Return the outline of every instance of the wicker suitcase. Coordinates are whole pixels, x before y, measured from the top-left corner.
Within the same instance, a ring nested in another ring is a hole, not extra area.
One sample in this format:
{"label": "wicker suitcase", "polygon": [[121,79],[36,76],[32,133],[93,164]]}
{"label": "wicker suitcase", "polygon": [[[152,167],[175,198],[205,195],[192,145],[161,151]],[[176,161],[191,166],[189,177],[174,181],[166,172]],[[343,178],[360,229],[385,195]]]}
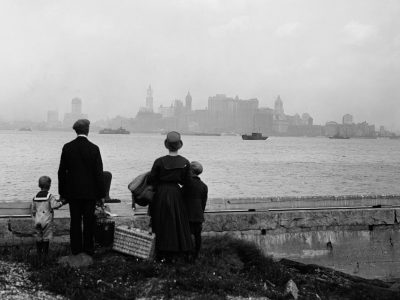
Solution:
{"label": "wicker suitcase", "polygon": [[132,227],[124,225],[115,228],[114,237],[113,250],[126,254],[149,260],[152,260],[154,257],[155,241],[155,235],[150,233],[147,231]]}

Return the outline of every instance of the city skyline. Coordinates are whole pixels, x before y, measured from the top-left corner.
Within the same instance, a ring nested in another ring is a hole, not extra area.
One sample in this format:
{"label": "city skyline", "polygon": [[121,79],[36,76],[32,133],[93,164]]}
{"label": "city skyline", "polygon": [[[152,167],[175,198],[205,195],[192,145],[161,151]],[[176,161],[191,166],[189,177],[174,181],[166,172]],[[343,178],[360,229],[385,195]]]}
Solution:
{"label": "city skyline", "polygon": [[[43,111],[43,118],[37,120],[23,119],[9,120],[12,122],[49,122],[50,119],[54,126],[54,124],[58,122],[65,127],[67,127],[73,123],[74,119],[83,118],[88,118],[95,122],[103,121],[120,117],[125,118],[135,118],[139,112],[149,112],[163,115],[163,109],[173,108],[177,103],[177,101],[182,103],[183,106],[185,101],[177,98],[176,98],[167,105],[160,104],[159,106],[154,106],[153,99],[153,90],[150,83],[147,89],[147,95],[143,100],[137,112],[134,112],[132,115],[122,114],[112,116],[108,116],[104,119],[96,119],[90,118],[90,112],[84,111],[82,107],[84,106],[82,99],[78,97],[72,98],[68,103],[69,106],[65,112],[57,110],[51,110]],[[325,125],[329,123],[335,122],[339,124],[353,124],[366,122],[370,122],[370,120],[360,120],[355,114],[347,112],[343,112],[341,116],[337,119],[331,120],[326,120],[321,123],[313,123],[320,125]],[[283,102],[280,95],[277,95],[273,101],[274,103],[268,106],[259,106],[260,109],[272,109],[276,108],[276,102],[278,98],[281,103],[280,113],[283,114]],[[302,112],[288,113],[293,116],[297,115],[301,116],[305,114],[310,116],[309,112],[303,111]],[[188,95],[190,98],[190,110],[192,110],[192,98],[189,90],[185,98],[187,102]],[[209,110],[208,106],[201,108],[194,108],[194,110]],[[378,127],[383,126],[387,129],[391,130],[384,125],[372,123]],[[226,94],[216,94],[216,97],[221,96],[226,97]],[[346,117],[351,119],[350,123],[345,121]],[[215,96],[209,96],[208,99],[215,98]],[[316,116],[311,115],[312,119],[314,120]],[[239,99],[238,95],[235,95],[235,99]],[[259,100],[256,96],[254,99]]]}
{"label": "city skyline", "polygon": [[93,1],[2,1],[0,13],[0,32],[3,43],[0,55],[0,90],[1,120],[25,119],[38,120],[43,118],[43,107],[61,112],[67,112],[70,98],[79,97],[85,100],[85,109],[94,120],[118,115],[135,114],[143,105],[143,92],[151,82],[153,88],[154,108],[169,104],[176,98],[183,100],[188,90],[193,95],[193,109],[206,108],[208,96],[222,93],[247,99],[257,98],[262,106],[270,106],[278,94],[284,99],[289,114],[305,111],[314,116],[316,123],[321,124],[329,120],[340,120],[344,113],[351,113],[358,120],[363,120],[392,129],[400,129],[399,87],[400,73],[400,21],[397,17],[400,11],[400,3],[396,1],[357,0],[351,1],[265,1],[219,0],[210,1],[180,0],[135,2]]}

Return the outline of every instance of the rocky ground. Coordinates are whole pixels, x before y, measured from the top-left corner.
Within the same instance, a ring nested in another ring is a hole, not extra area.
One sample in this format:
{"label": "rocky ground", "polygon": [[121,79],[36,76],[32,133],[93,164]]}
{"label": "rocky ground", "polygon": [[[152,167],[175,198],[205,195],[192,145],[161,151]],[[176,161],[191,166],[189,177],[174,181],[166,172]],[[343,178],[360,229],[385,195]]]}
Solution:
{"label": "rocky ground", "polygon": [[9,262],[0,260],[0,299],[5,300],[19,300],[19,299],[23,300],[27,299],[38,300],[67,299],[61,295],[57,295],[51,292],[44,290],[42,286],[38,283],[32,282],[30,279],[31,273],[27,270],[31,267],[28,265],[23,263]]}
{"label": "rocky ground", "polygon": [[251,243],[226,237],[205,239],[200,259],[193,263],[187,263],[181,258],[172,263],[145,261],[117,253],[108,248],[100,248],[94,257],[94,263],[90,266],[78,268],[58,263],[60,257],[68,253],[68,247],[53,245],[50,255],[44,260],[38,259],[33,250],[25,247],[1,248],[0,253],[3,261],[0,261],[0,299],[178,299],[321,299],[400,299],[400,288],[395,284],[386,283],[378,280],[368,280],[314,265],[306,265],[288,260],[275,261],[269,257],[265,257],[260,250]]}

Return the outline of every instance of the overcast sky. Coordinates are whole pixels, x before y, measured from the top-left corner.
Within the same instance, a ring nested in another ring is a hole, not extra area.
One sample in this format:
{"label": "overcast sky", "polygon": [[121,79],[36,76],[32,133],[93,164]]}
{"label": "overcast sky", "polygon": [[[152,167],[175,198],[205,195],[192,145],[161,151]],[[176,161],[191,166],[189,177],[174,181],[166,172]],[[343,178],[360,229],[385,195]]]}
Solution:
{"label": "overcast sky", "polygon": [[356,122],[366,121],[370,123],[400,130],[400,1],[383,0],[295,0],[251,1],[231,0],[221,1],[201,0],[161,1],[82,0],[76,1],[2,0],[0,6],[0,117],[4,120],[21,119],[44,120],[48,110],[58,110],[61,115],[69,111],[72,97],[80,97],[83,101],[83,110],[93,120],[120,115],[134,118],[140,106],[144,106],[147,88],[150,83],[154,90],[154,106],[168,105],[175,99],[183,99],[190,90],[194,108],[205,108],[209,96],[221,93],[246,99],[258,97],[261,106],[273,107],[275,98],[280,95],[284,103],[285,112],[289,114],[308,112],[319,125],[331,120],[340,121],[343,114],[350,113]]}

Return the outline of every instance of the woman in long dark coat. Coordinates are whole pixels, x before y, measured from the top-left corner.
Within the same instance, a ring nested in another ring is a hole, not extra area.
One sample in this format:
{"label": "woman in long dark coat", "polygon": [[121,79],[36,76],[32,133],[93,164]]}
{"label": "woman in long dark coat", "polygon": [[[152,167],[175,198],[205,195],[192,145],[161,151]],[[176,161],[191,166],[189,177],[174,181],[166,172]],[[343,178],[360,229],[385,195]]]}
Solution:
{"label": "woman in long dark coat", "polygon": [[188,219],[185,209],[181,187],[190,183],[191,179],[190,163],[187,159],[177,153],[183,144],[179,132],[172,131],[168,133],[164,145],[169,150],[169,154],[155,160],[149,178],[149,184],[152,184],[156,190],[153,200],[149,208],[149,212],[152,219],[152,229],[156,236],[156,249],[158,257],[168,259],[178,254],[189,253],[193,248]]}

